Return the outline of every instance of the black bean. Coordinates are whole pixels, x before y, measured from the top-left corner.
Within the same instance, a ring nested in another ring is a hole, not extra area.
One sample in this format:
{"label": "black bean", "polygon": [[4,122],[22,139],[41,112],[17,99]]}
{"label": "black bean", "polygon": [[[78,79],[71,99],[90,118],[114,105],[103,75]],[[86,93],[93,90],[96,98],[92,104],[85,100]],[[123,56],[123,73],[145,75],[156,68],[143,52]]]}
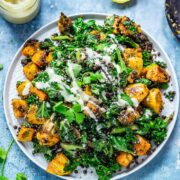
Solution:
{"label": "black bean", "polygon": [[15,129],[19,128],[15,125],[12,127]]}
{"label": "black bean", "polygon": [[78,170],[74,170],[74,173],[77,174],[78,174]]}
{"label": "black bean", "polygon": [[82,173],[87,174],[87,170],[86,169],[82,171],[84,172]]}

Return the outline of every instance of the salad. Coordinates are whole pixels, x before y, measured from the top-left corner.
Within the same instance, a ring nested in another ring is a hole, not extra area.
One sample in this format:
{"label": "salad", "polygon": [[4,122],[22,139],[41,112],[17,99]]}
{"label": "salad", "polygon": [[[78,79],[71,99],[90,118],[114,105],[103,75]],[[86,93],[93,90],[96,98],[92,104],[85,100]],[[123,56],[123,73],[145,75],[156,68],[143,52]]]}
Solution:
{"label": "salad", "polygon": [[172,118],[173,114],[167,117],[161,113],[165,105],[163,101],[163,95],[172,102],[176,92],[165,92],[170,80],[170,76],[166,69],[166,64],[162,61],[156,61],[154,57],[160,54],[155,54],[152,44],[147,37],[142,31],[140,26],[126,16],[121,17],[114,15],[106,18],[103,25],[98,25],[95,20],[84,21],[82,16],[73,21],[62,13],[58,23],[59,33],[53,34],[42,41],[35,39],[31,39],[26,42],[22,50],[23,59],[21,59],[23,70],[26,80],[22,81],[18,81],[16,87],[19,97],[12,99],[12,105],[15,117],[22,120],[22,125],[18,128],[17,139],[20,142],[32,142],[33,146],[33,154],[42,153],[49,163],[47,170],[50,173],[60,176],[78,173],[77,167],[93,167],[98,175],[99,179],[104,180],[110,179],[114,174],[122,170],[130,168],[138,158],[150,155],[156,146],[162,143],[166,137],[168,124]]}

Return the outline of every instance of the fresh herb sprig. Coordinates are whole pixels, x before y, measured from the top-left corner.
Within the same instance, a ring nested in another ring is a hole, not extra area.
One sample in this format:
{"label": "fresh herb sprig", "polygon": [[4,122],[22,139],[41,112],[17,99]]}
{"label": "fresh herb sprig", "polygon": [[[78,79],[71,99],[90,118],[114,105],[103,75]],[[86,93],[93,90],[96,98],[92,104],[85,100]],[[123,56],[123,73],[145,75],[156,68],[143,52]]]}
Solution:
{"label": "fresh herb sprig", "polygon": [[[0,178],[0,180],[8,180],[8,178],[4,176],[4,171],[7,158],[10,150],[14,142],[14,140],[13,138],[8,146],[7,150],[5,150],[2,148],[0,148],[0,163],[2,163]],[[27,178],[24,173],[17,173],[16,176],[16,180],[27,180]]]}
{"label": "fresh herb sprig", "polygon": [[54,111],[61,114],[65,116],[66,119],[67,117],[67,119],[71,124],[74,121],[79,124],[81,124],[83,121],[85,117],[86,116],[82,113],[81,106],[80,104],[75,104],[71,107],[73,108],[64,105],[63,102],[58,102],[60,103],[56,103],[53,108]]}

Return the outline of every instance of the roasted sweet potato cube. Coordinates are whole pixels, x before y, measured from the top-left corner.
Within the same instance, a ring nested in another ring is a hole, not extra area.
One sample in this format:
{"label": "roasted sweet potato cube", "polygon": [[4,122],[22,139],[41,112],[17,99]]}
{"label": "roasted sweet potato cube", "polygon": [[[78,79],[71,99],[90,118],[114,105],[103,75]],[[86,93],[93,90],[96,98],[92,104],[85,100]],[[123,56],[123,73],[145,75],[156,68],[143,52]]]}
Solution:
{"label": "roasted sweet potato cube", "polygon": [[140,83],[136,83],[134,84],[128,85],[125,89],[125,93],[131,97],[132,98],[134,98],[138,100],[138,102],[144,101],[142,100],[148,95],[149,91],[149,90],[145,84]]}
{"label": "roasted sweet potato cube", "polygon": [[50,120],[47,120],[45,124],[43,125],[41,130],[37,133],[37,138],[39,142],[39,144],[43,145],[44,146],[53,146],[60,141],[59,135],[57,133],[57,128],[55,124]]}
{"label": "roasted sweet potato cube", "polygon": [[32,57],[32,62],[37,65],[37,66],[41,68],[42,67],[46,66],[47,65],[46,56],[46,52],[42,50],[38,50]]}
{"label": "roasted sweet potato cube", "polygon": [[89,33],[92,35],[99,35],[99,31],[97,30],[93,30]]}
{"label": "roasted sweet potato cube", "polygon": [[59,30],[62,34],[68,31],[69,31],[70,28],[72,24],[72,20],[68,17],[62,13],[61,14],[60,18],[58,22],[58,26]]}
{"label": "roasted sweet potato cube", "polygon": [[39,124],[44,124],[47,120],[43,118],[37,118],[36,116],[37,110],[37,106],[33,105],[31,105],[28,111],[27,116],[27,121],[32,124],[36,124],[41,125]]}
{"label": "roasted sweet potato cube", "polygon": [[46,62],[49,64],[53,59],[53,54],[52,56],[53,52],[49,52],[49,53],[46,57]]}
{"label": "roasted sweet potato cube", "polygon": [[106,34],[102,33],[100,33],[100,40],[104,40],[106,38]]}
{"label": "roasted sweet potato cube", "polygon": [[68,158],[62,153],[59,153],[49,164],[47,168],[47,172],[49,172],[49,173],[61,176],[70,174],[70,172],[69,171],[65,172],[64,169],[65,167],[69,162]]}
{"label": "roasted sweet potato cube", "polygon": [[129,153],[124,152],[120,152],[116,158],[116,162],[122,166],[127,168],[130,164],[132,161],[134,157]]}
{"label": "roasted sweet potato cube", "polygon": [[38,131],[36,136],[38,140],[40,145],[52,147],[50,146],[53,146],[60,141],[60,139],[58,135],[57,134],[53,134],[41,131],[39,133]]}
{"label": "roasted sweet potato cube", "polygon": [[16,87],[17,89],[19,97],[20,96],[25,96],[29,95],[29,90],[32,85],[31,82],[27,81],[23,81],[23,82],[19,84],[18,83]]}
{"label": "roasted sweet potato cube", "polygon": [[34,94],[35,95],[39,98],[40,101],[45,101],[47,98],[48,97],[46,93],[45,93],[41,90],[40,90],[35,87],[31,86],[30,89],[30,93]]}
{"label": "roasted sweet potato cube", "polygon": [[170,78],[170,77],[166,70],[160,67],[160,66],[156,64],[152,64],[148,66],[143,69],[142,74],[144,76],[148,79],[154,82],[163,83],[169,82]]}
{"label": "roasted sweet potato cube", "polygon": [[149,95],[143,100],[143,105],[151,109],[156,113],[159,114],[161,111],[163,107],[163,103],[161,91],[157,88],[154,88],[149,91]]}
{"label": "roasted sweet potato cube", "polygon": [[106,35],[104,33],[100,32],[97,30],[92,30],[90,33],[90,34],[98,36],[100,40],[102,40],[106,38]]}
{"label": "roasted sweet potato cube", "polygon": [[92,94],[91,90],[89,85],[86,85],[85,88],[84,92],[88,95],[91,96]]}
{"label": "roasted sweet potato cube", "polygon": [[35,131],[33,128],[29,128],[24,126],[22,126],[18,133],[17,139],[19,140],[17,141],[24,142],[28,142],[32,141],[33,137],[34,137]]}
{"label": "roasted sweet potato cube", "polygon": [[150,150],[151,146],[151,145],[148,140],[147,140],[143,137],[139,135],[136,136],[138,140],[138,142],[134,144],[134,148],[135,152],[138,156],[141,156],[146,155],[149,150]]}
{"label": "roasted sweet potato cube", "polygon": [[142,31],[139,25],[138,25],[129,19],[128,17],[124,16],[120,17],[116,16],[114,20],[113,27],[114,28],[113,33],[118,34],[120,33],[124,35],[129,36],[133,35],[135,32],[132,31],[132,28],[127,28],[129,27],[133,27],[133,30],[134,28],[136,32],[139,33]]}
{"label": "roasted sweet potato cube", "polygon": [[[92,111],[95,115],[98,111],[98,109],[93,103],[89,102],[88,101],[87,106],[91,112]],[[88,110],[85,109],[84,112],[84,114],[88,116],[89,114]]]}
{"label": "roasted sweet potato cube", "polygon": [[22,50],[22,55],[27,56],[33,56],[33,54],[37,51],[39,47],[39,43],[38,40],[28,40],[24,46]]}
{"label": "roasted sweet potato cube", "polygon": [[23,71],[28,80],[32,81],[37,73],[40,71],[36,64],[35,64],[31,62],[28,63],[28,64],[23,67]]}
{"label": "roasted sweet potato cube", "polygon": [[133,49],[135,48],[126,48],[123,52],[123,58],[125,62],[128,67],[134,70],[139,74],[140,74],[143,68],[142,50],[139,48]]}
{"label": "roasted sweet potato cube", "polygon": [[138,74],[134,69],[128,76],[127,80],[129,84],[130,82],[130,84],[134,83],[134,82],[139,75]]}
{"label": "roasted sweet potato cube", "polygon": [[136,119],[140,117],[140,113],[136,110],[135,110],[132,108],[128,108],[126,109],[121,111],[119,116],[118,119],[121,124],[125,125],[129,125],[133,123]]}
{"label": "roasted sweet potato cube", "polygon": [[21,118],[25,117],[28,107],[27,102],[25,100],[17,99],[13,99],[12,102],[13,109],[15,117],[17,118]]}

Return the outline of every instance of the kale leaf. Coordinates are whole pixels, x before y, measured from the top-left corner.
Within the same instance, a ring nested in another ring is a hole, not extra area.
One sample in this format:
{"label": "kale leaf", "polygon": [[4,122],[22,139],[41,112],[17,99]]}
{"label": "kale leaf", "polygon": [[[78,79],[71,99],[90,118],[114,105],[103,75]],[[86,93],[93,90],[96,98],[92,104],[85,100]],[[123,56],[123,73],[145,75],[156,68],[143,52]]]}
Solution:
{"label": "kale leaf", "polygon": [[44,100],[40,105],[36,114],[36,117],[41,118],[45,118],[46,119],[50,117],[50,114],[49,109],[48,109],[46,104],[47,104]]}
{"label": "kale leaf", "polygon": [[85,117],[85,116],[81,111],[81,105],[79,104],[75,104],[71,107],[73,108],[68,107],[63,104],[63,102],[58,102],[60,103],[56,103],[53,108],[54,111],[59,113],[65,116],[69,122],[70,123],[72,123],[74,121],[79,124],[81,124],[83,121]]}
{"label": "kale leaf", "polygon": [[151,53],[150,53],[146,50],[145,49],[142,53],[143,61],[143,66],[147,66],[151,64],[152,64],[152,58]]}

